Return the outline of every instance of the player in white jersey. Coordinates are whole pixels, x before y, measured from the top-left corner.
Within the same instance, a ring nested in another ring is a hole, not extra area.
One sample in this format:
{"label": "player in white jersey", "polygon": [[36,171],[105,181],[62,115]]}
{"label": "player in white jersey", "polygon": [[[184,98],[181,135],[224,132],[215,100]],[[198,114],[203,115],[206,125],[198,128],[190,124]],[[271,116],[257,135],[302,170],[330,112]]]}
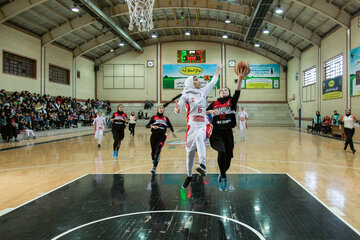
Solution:
{"label": "player in white jersey", "polygon": [[94,135],[95,139],[98,139],[98,148],[102,147],[101,146],[101,143],[104,131],[106,125],[105,118],[102,117],[102,112],[99,111],[97,114],[97,117],[94,119],[93,124],[95,131]]}
{"label": "player in white jersey", "polygon": [[241,107],[241,111],[238,114],[238,127],[240,130],[240,141],[245,141],[245,137],[247,128],[247,123],[248,115],[244,109],[244,107]]}
{"label": "player in white jersey", "polygon": [[221,65],[217,65],[217,69],[212,79],[205,87],[201,88],[199,79],[195,76],[188,77],[185,81],[185,86],[178,103],[175,101],[175,113],[179,113],[185,104],[187,111],[186,151],[187,153],[187,178],[183,184],[183,188],[187,188],[192,179],[192,170],[194,162],[195,153],[197,150],[200,163],[201,164],[195,168],[202,176],[206,176],[206,149],[205,142],[207,135],[207,122],[208,124],[206,113],[206,99],[208,95],[217,82]]}

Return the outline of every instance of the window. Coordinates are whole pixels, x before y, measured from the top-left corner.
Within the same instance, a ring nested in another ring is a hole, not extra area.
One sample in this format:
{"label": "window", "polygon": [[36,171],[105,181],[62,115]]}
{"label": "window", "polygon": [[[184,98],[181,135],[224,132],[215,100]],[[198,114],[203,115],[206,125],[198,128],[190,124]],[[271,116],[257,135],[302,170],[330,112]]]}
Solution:
{"label": "window", "polygon": [[13,54],[8,52],[3,51],[3,73],[12,74],[19,76],[27,77],[32,78],[36,78],[36,60],[31,59]]}
{"label": "window", "polygon": [[343,74],[343,56],[342,54],[340,55],[335,57],[329,60],[324,63],[324,80],[330,79],[334,78],[338,76],[342,76]]}
{"label": "window", "polygon": [[53,65],[49,65],[49,81],[62,84],[66,84],[69,85],[70,83],[70,70],[59,67]]}
{"label": "window", "polygon": [[313,67],[309,69],[304,71],[303,74],[303,87],[311,85],[316,83],[316,67]]}

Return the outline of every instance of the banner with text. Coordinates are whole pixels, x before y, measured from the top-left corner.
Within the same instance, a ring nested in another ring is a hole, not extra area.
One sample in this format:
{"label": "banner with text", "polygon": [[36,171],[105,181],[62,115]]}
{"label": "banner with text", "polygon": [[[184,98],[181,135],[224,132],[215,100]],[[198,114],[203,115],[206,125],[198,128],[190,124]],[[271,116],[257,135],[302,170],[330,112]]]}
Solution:
{"label": "banner with text", "polygon": [[350,95],[353,96],[360,96],[360,47],[359,47],[352,49],[350,52]]}
{"label": "banner with text", "polygon": [[[217,65],[215,64],[163,64],[163,89],[183,89],[184,87],[185,79],[190,76],[197,76],[201,84],[202,88],[207,82],[211,81],[213,76],[216,71]],[[220,75],[219,79],[216,85],[216,88],[220,88]]]}
{"label": "banner with text", "polygon": [[323,81],[322,84],[322,99],[324,100],[333,99],[342,98],[342,76],[339,76],[332,79],[328,79]]}
{"label": "banner with text", "polygon": [[279,89],[280,87],[280,68],[279,64],[250,64],[251,70],[250,74],[248,76],[242,83],[242,84],[241,88],[246,89]]}

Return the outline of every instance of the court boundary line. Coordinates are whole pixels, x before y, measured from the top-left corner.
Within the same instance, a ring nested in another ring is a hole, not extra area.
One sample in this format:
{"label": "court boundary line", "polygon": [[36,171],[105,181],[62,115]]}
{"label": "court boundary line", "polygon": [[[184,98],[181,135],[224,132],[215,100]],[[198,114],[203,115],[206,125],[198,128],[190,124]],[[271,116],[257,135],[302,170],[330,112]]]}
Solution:
{"label": "court boundary line", "polygon": [[88,173],[86,174],[85,174],[79,177],[72,180],[61,185],[60,186],[53,189],[45,193],[41,194],[41,195],[26,202],[17,206],[7,213],[1,216],[4,216],[17,209],[25,205],[30,203],[30,202],[34,201],[51,193],[52,192],[57,190],[63,187],[80,179],[90,174]]}
{"label": "court boundary line", "polygon": [[195,214],[209,216],[214,217],[233,222],[244,227],[248,229],[252,232],[259,237],[260,240],[266,240],[264,236],[259,232],[255,229],[247,224],[235,219],[229,217],[205,212],[201,212],[184,210],[158,210],[154,211],[146,211],[129,213],[118,215],[113,216],[100,219],[90,222],[84,224],[68,230],[50,239],[52,240],[56,240],[72,232],[82,228],[96,223],[103,222],[109,220],[135,215],[147,214],[166,213],[182,213]]}
{"label": "court boundary line", "polygon": [[[153,166],[153,164],[146,164],[142,165],[138,165],[131,167],[123,169],[120,170],[115,172],[114,174],[117,174],[121,172],[133,169],[140,167],[151,166]],[[256,172],[261,174],[262,172],[254,168],[249,167],[237,164],[232,164],[234,165],[246,168],[251,170],[256,171]],[[167,163],[162,163],[162,165],[167,164],[181,164],[179,163],[183,164],[185,162],[165,162]]]}
{"label": "court boundary line", "polygon": [[339,216],[333,211],[321,200],[314,194],[303,186],[303,185],[288,173],[285,174],[296,183],[309,194],[315,199],[329,211],[333,214],[358,235],[360,236],[360,231],[359,231],[344,219],[340,216]]}
{"label": "court boundary line", "polygon": [[[325,167],[329,167],[347,169],[360,170],[360,167],[353,167],[330,164],[322,163],[305,162],[295,161],[280,160],[262,159],[247,159],[248,161],[267,162],[280,162],[293,164],[306,165],[312,165]],[[90,162],[66,163],[58,164],[54,164],[40,165],[23,167],[13,168],[4,169],[0,169],[0,172],[18,170],[37,168],[46,167],[52,167],[61,166],[72,165],[91,164],[94,162],[92,161]],[[132,161],[132,159],[117,159],[116,161],[123,162]],[[110,160],[103,160],[103,162],[106,162],[115,161],[115,158]],[[241,159],[237,158],[233,158],[233,162],[237,161],[241,161]],[[150,158],[142,158],[140,159],[135,159],[138,160],[150,160]],[[173,158],[170,160],[179,159],[185,159],[183,158]],[[210,160],[215,160],[215,158],[207,158]],[[161,163],[164,164],[166,163]]]}
{"label": "court boundary line", "polygon": [[[81,135],[77,136],[62,138],[51,140],[46,141],[42,142],[38,142],[25,145],[16,146],[5,148],[0,149],[0,152],[12,150],[22,148],[31,147],[44,144],[56,142],[68,140],[76,138],[86,137],[87,136],[91,136],[95,134],[93,133],[88,133]],[[104,131],[104,133],[107,133],[111,131],[112,130],[107,130],[109,131]],[[85,130],[88,131],[92,131],[90,130]],[[72,134],[70,133],[65,133],[68,134]],[[46,136],[49,137],[53,137],[51,136]]]}

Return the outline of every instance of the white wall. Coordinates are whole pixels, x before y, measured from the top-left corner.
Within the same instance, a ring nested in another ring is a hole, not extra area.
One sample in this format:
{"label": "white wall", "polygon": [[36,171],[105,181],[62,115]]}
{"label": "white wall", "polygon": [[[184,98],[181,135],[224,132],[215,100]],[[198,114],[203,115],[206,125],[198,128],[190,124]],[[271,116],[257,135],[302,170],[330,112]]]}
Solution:
{"label": "white wall", "polygon": [[[224,64],[226,71],[226,78],[225,82],[227,87],[231,89],[235,89],[235,84],[234,79],[237,77],[234,71],[233,67],[228,67],[228,60],[245,61],[251,64],[277,64],[277,63],[267,58],[253,52],[240,48],[234,46],[226,45],[226,59]],[[286,73],[283,72],[283,67],[284,66],[280,65],[280,89],[241,89],[241,95],[239,101],[244,102],[286,102],[286,89]]]}
{"label": "white wall", "polygon": [[86,99],[90,98],[91,99],[95,98],[95,77],[94,66],[94,62],[81,57],[77,57],[76,60],[76,70],[80,71],[80,78],[76,78],[76,98],[81,99]]}
{"label": "white wall", "polygon": [[[1,69],[0,74],[0,89],[4,89],[8,91],[22,91],[27,90],[34,93],[41,93],[41,40],[37,37],[2,24],[0,26],[0,49],[1,53],[0,62]],[[73,52],[51,44],[45,47],[45,94],[49,94],[52,96],[56,96],[60,95],[65,96],[74,96],[73,91],[75,86],[73,86]],[[3,73],[2,66],[2,51],[6,51],[32,59],[36,60],[36,79],[17,76]],[[76,88],[76,92],[77,98],[86,99],[95,97],[95,83],[94,62],[78,56],[77,61],[77,69],[81,71],[82,73],[81,79],[77,79]],[[68,85],[49,82],[49,64],[55,65],[70,70],[70,84]]]}
{"label": "white wall", "polygon": [[[161,56],[157,57],[157,46],[153,45],[144,48],[144,53],[140,55],[133,52],[127,52],[114,58],[100,66],[100,70],[97,74],[97,91],[99,99],[108,99],[114,102],[126,102],[151,100],[156,101],[156,95],[161,93],[161,102],[168,101],[176,95],[182,92],[181,90],[171,89],[163,89],[161,80],[161,87],[157,90],[157,75],[156,71],[157,67],[157,59],[163,64],[177,64],[177,50],[186,49],[200,49],[206,51],[206,64],[214,64],[222,62],[222,45],[219,43],[192,41],[186,41],[182,42],[175,42],[161,43],[160,48]],[[146,87],[143,89],[108,89],[104,88],[103,75],[104,72],[103,67],[107,64],[146,64],[146,60],[151,60],[155,60],[155,68],[145,68],[146,80]],[[262,56],[238,47],[227,45],[225,48],[225,55],[226,57],[224,65],[226,74],[219,80],[221,86],[225,84],[232,89],[236,88],[233,79],[236,77],[232,67],[228,68],[227,64],[228,60],[242,60],[247,61],[253,64],[276,64],[275,62]],[[280,89],[275,89],[243,90],[239,101],[254,102],[286,102],[286,76],[283,70],[283,66],[280,66]],[[158,73],[162,80],[162,65],[161,68],[161,73]],[[213,92],[211,96],[216,95]]]}
{"label": "white wall", "polygon": [[[348,88],[350,84],[347,67],[347,62],[349,57],[347,49],[347,34],[345,28],[340,28],[324,38],[321,42],[321,49],[320,66],[318,66],[318,47],[315,46],[302,53],[301,58],[301,70],[299,74],[300,79],[298,80],[302,81],[302,71],[313,66],[317,66],[317,73],[320,71],[320,80],[317,74],[316,93],[315,101],[306,102],[302,101],[301,105],[302,109],[302,118],[313,118],[316,110],[320,107],[321,116],[331,116],[336,109],[340,114],[344,114],[344,111],[347,106]],[[322,100],[322,82],[324,77],[323,74],[323,66],[324,62],[340,54],[344,55],[343,75],[342,98],[327,100]],[[295,58],[288,62],[289,71],[288,72],[288,92],[289,98],[295,92],[298,96],[299,88],[299,83],[294,84],[294,75],[298,70],[299,59]],[[352,49],[360,46],[360,31],[357,25],[358,18],[356,16],[351,22],[351,47]],[[351,97],[351,106],[353,114],[360,117],[360,96]],[[288,104],[294,113],[295,117],[298,117],[299,102],[298,98]],[[300,89],[304,92],[304,87]]]}
{"label": "white wall", "polygon": [[[40,72],[41,60],[41,43],[40,39],[34,37],[9,27],[4,25],[5,24],[0,24],[0,52],[1,50],[0,65],[1,70],[0,73],[0,89],[4,89],[8,91],[20,91],[27,90],[33,93],[40,93],[40,82],[41,76]],[[3,60],[2,56],[4,50],[15,54],[21,56],[36,60],[36,79],[17,76],[3,73]]]}
{"label": "white wall", "polygon": [[[155,102],[157,99],[157,94],[156,90],[157,82],[156,76],[157,70],[157,63],[156,59],[157,55],[157,45],[152,45],[144,48],[144,54],[139,54],[132,51],[127,52],[108,61],[104,64],[145,64],[145,85],[143,89],[112,89],[104,88],[103,76],[104,70],[104,65],[100,65],[100,71],[97,72],[97,95],[98,99],[103,99],[109,100],[115,102],[120,102],[127,101],[125,102],[151,100]],[[151,68],[146,68],[147,60],[154,60],[155,66]]]}

